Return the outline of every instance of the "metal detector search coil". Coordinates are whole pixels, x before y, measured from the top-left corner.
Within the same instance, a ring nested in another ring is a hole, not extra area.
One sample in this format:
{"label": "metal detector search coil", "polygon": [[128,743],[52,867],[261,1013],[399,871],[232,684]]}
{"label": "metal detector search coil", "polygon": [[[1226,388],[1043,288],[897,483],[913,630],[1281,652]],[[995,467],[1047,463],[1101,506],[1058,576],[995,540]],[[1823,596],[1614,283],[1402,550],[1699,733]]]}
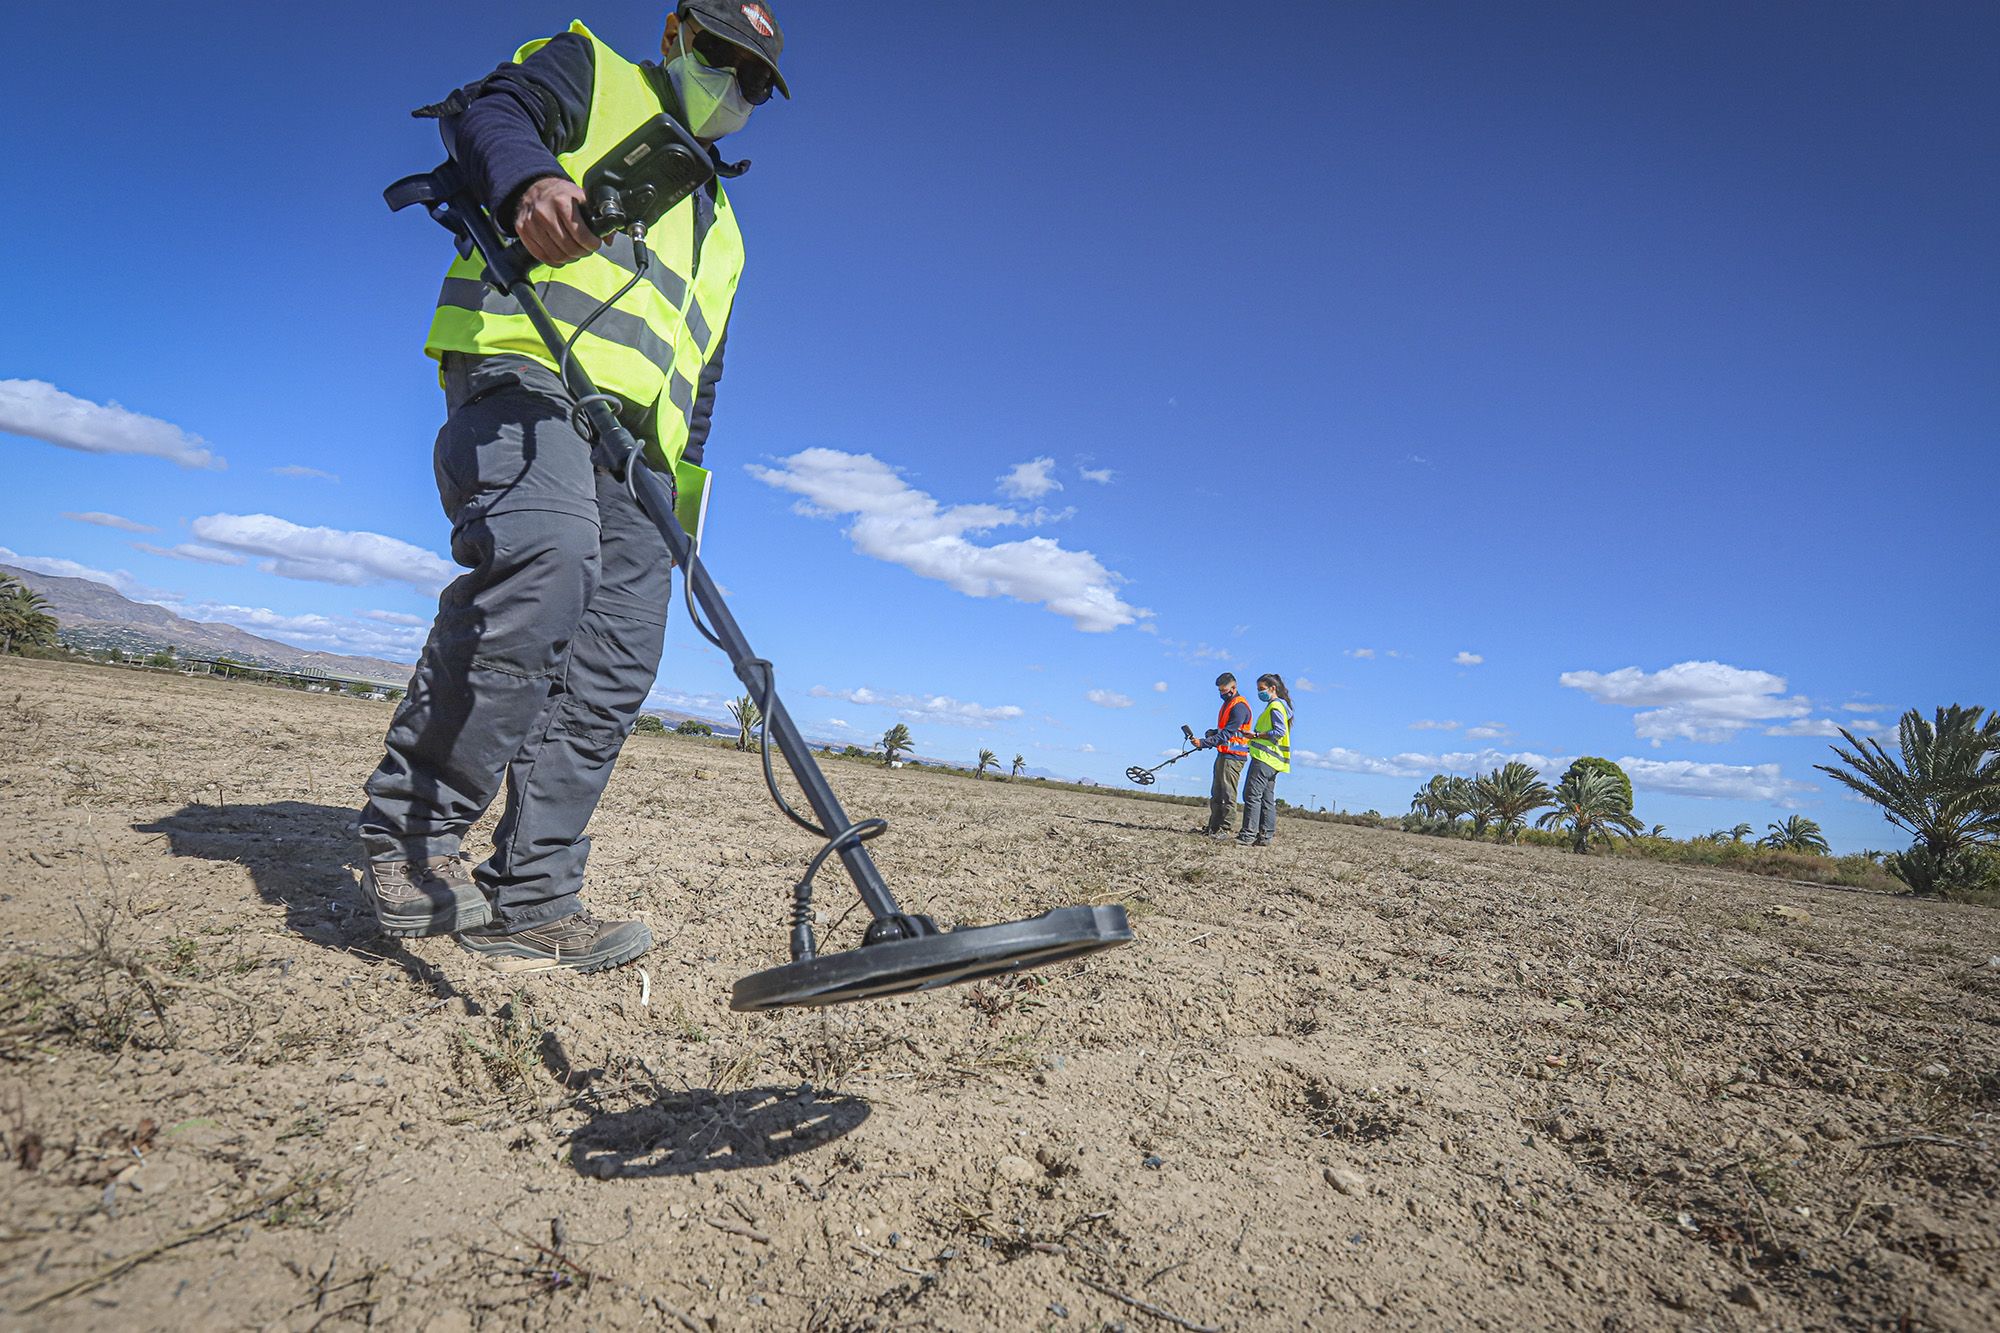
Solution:
{"label": "metal detector search coil", "polygon": [[[660,532],[688,587],[688,613],[703,636],[726,653],[738,678],[757,702],[766,721],[760,741],[765,781],[774,801],[788,819],[825,841],[810,860],[792,895],[791,963],[754,974],[735,984],[732,1009],[822,1006],[926,990],[1064,961],[1129,942],[1134,937],[1123,906],[1064,906],[1023,921],[942,931],[927,916],[903,913],[863,843],[887,829],[883,820],[850,821],[776,691],[772,663],[756,656],[676,512],[673,482],[645,464],[640,446],[573,355],[529,278],[537,263],[521,244],[509,246],[451,159],[435,170],[401,179],[385,190],[385,200],[393,211],[418,203],[452,234],[461,255],[479,254],[485,281],[515,303],[539,334],[573,401],[580,432],[594,441],[593,459],[625,485]],[[646,123],[586,174],[585,188],[596,218],[632,233],[642,266],[644,229],[714,174],[704,149],[698,167],[687,159],[693,141],[667,116]],[[872,919],[862,944],[831,955],[818,953],[813,931],[812,878],[824,861],[837,854]],[[817,823],[798,813],[783,798],[771,769],[771,741],[774,740],[803,792]],[[455,145],[455,115],[445,115],[439,123],[448,151]],[[578,326],[578,333],[623,294],[604,303]]]}
{"label": "metal detector search coil", "polygon": [[1142,787],[1154,785],[1158,770],[1167,767],[1199,749],[1199,745],[1188,726],[1184,723],[1181,728],[1186,747],[1183,751],[1150,768],[1143,768],[1136,765],[1128,768],[1125,772],[1127,779]]}

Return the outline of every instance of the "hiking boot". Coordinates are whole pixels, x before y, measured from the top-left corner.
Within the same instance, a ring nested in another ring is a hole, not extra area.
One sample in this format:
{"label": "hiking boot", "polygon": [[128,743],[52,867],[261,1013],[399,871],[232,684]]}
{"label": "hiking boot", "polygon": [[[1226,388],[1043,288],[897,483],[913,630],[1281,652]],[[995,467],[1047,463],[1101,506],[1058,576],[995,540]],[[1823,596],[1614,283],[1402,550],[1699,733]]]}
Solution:
{"label": "hiking boot", "polygon": [[618,967],[636,960],[653,945],[650,929],[640,920],[599,921],[585,910],[553,921],[538,924],[510,934],[495,928],[460,931],[459,945],[485,959],[490,966],[509,973],[564,969],[587,973]]}
{"label": "hiking boot", "polygon": [[1272,839],[1261,837],[1255,840],[1252,845],[1259,847],[1268,847],[1272,845]]}
{"label": "hiking boot", "polygon": [[419,859],[389,858],[365,861],[362,868],[363,885],[383,934],[394,937],[419,937],[452,933],[486,925],[492,918],[492,910],[483,892],[476,886],[466,861],[460,856],[448,855]]}

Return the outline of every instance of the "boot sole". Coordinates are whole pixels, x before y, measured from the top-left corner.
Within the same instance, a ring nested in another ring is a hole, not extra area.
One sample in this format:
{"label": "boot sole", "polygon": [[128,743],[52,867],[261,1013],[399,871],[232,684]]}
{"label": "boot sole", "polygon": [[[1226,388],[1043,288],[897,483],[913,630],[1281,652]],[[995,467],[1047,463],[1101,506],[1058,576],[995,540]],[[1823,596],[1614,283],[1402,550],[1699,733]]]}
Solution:
{"label": "boot sole", "polygon": [[378,899],[375,904],[375,914],[379,929],[386,936],[397,938],[417,938],[456,933],[485,926],[493,920],[492,909],[484,894],[474,886],[454,890],[454,901],[448,914],[434,912],[421,915],[384,912]]}
{"label": "boot sole", "polygon": [[563,970],[587,974],[617,968],[631,963],[650,950],[654,942],[649,929],[621,948],[597,956],[587,955],[558,959],[541,953],[524,950],[516,951],[503,943],[485,945],[469,943],[461,936],[460,946],[478,957],[487,967],[508,975]]}

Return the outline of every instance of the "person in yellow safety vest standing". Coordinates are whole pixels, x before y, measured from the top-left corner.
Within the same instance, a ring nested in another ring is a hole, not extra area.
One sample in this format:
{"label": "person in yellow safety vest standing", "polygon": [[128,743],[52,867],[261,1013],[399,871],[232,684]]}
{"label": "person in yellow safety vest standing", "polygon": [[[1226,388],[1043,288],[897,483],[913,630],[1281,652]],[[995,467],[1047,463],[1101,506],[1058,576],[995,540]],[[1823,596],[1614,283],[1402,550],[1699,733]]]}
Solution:
{"label": "person in yellow safety vest standing", "polygon": [[1246,738],[1251,726],[1252,711],[1248,702],[1239,693],[1233,673],[1224,672],[1214,680],[1221,701],[1217,725],[1205,733],[1198,748],[1214,748],[1216,752],[1207,824],[1192,830],[1210,837],[1226,837],[1245,763],[1249,755]]}
{"label": "person in yellow safety vest standing", "polygon": [[[384,934],[408,937],[455,933],[462,947],[504,971],[599,970],[633,962],[653,944],[643,921],[599,921],[580,901],[590,844],[585,829],[660,666],[672,570],[666,542],[621,482],[596,465],[555,361],[516,302],[485,284],[481,258],[453,262],[442,285],[425,350],[436,360],[448,412],[432,461],[456,561],[468,570],[446,588],[406,698],[393,718],[360,821],[364,888]],[[734,207],[723,185],[748,166],[724,162],[713,146],[786,85],[777,65],[784,38],[764,0],[680,0],[664,21],[660,63],[628,61],[579,21],[553,37],[528,43],[486,77],[419,113],[451,121],[458,168],[497,222],[540,262],[530,276],[582,364],[659,471],[700,467],[744,252]],[[718,175],[649,227],[650,264],[642,270],[630,235],[601,240],[588,225],[580,179],[628,136],[665,112],[708,149]],[[461,840],[503,790],[506,797],[491,856],[474,868]]]}
{"label": "person in yellow safety vest standing", "polygon": [[1273,673],[1258,677],[1258,698],[1264,706],[1247,738],[1251,756],[1243,794],[1243,823],[1237,839],[1239,845],[1270,846],[1275,832],[1277,776],[1290,770],[1292,708],[1290,695],[1281,677]]}

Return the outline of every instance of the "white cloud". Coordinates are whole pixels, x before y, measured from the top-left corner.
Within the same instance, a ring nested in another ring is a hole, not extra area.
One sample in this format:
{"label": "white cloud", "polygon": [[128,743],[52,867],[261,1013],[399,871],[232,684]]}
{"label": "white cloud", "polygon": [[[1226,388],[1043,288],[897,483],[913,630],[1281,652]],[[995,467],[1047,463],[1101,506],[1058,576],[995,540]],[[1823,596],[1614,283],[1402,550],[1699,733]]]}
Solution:
{"label": "white cloud", "polygon": [[946,506],[905,482],[895,469],[870,456],[814,447],[780,460],[777,467],[748,466],[751,476],[804,498],[797,511],[814,517],[854,516],[846,534],[862,554],[897,565],[975,597],[1005,596],[1031,604],[1042,604],[1088,633],[1108,631],[1152,615],[1125,602],[1115,591],[1125,580],[1088,552],[1067,550],[1054,540],[1039,537],[982,546],[966,538],[1004,526],[1034,525],[1050,516],[986,504]]}
{"label": "white cloud", "polygon": [[1569,762],[1567,757],[1546,755],[1534,752],[1504,752],[1492,749],[1434,754],[1407,752],[1391,756],[1376,756],[1338,747],[1325,751],[1293,749],[1293,763],[1334,771],[1407,778],[1425,778],[1440,772],[1467,774],[1489,771],[1518,760],[1538,770],[1552,781]]}
{"label": "white cloud", "polygon": [[1835,738],[1840,735],[1840,725],[1831,719],[1803,718],[1778,726],[1766,728],[1763,734],[1769,736],[1797,736]]}
{"label": "white cloud", "polygon": [[847,690],[837,690],[815,685],[809,692],[813,697],[839,699],[859,705],[890,708],[907,720],[969,726],[981,726],[1011,720],[1022,715],[1023,709],[1015,705],[986,706],[945,696],[879,692],[864,686]]}
{"label": "white cloud", "polygon": [[205,441],[167,422],[130,411],[114,403],[99,404],[67,394],[42,380],[0,379],[0,431],[36,439],[86,453],[160,457],[189,468],[221,469],[226,463],[207,448]]}
{"label": "white cloud", "polygon": [[1084,753],[1096,753],[1096,748],[1093,744],[1085,742],[1077,747],[1078,751]]}
{"label": "white cloud", "polygon": [[1883,711],[1884,705],[1864,702],[1848,702],[1840,706],[1843,711],[1854,713],[1876,713]]}
{"label": "white cloud", "polygon": [[1342,772],[1400,777],[1426,776],[1435,770],[1430,757],[1419,754],[1404,754],[1391,757],[1376,757],[1341,747],[1318,751],[1294,747],[1291,761],[1296,764]]}
{"label": "white cloud", "polygon": [[196,518],[192,525],[195,535],[207,544],[263,558],[260,569],[287,578],[354,586],[380,582],[400,582],[427,593],[435,593],[460,571],[432,552],[395,538],[373,532],[302,526],[267,514],[238,515],[216,514]]}
{"label": "white cloud", "polygon": [[341,480],[339,476],[327,471],[303,465],[293,464],[273,467],[269,469],[272,474],[285,477],[324,480],[337,483]]}
{"label": "white cloud", "polygon": [[1322,687],[1308,678],[1302,676],[1295,679],[1291,684],[1291,690],[1302,693],[1311,693],[1320,692]]}
{"label": "white cloud", "polygon": [[84,565],[66,558],[25,555],[0,545],[0,562],[45,575],[82,579],[107,585],[129,598],[148,601],[175,600],[172,596],[142,584],[128,570],[107,571]]}
{"label": "white cloud", "polygon": [[1357,648],[1345,650],[1344,655],[1355,659],[1369,660],[1376,657],[1376,650],[1369,648]]}
{"label": "white cloud", "polygon": [[1510,730],[1504,723],[1494,722],[1485,722],[1469,728],[1466,732],[1466,736],[1470,739],[1495,739],[1506,736]]}
{"label": "white cloud", "polygon": [[361,613],[363,617],[396,626],[411,627],[427,626],[430,622],[429,618],[406,613],[383,610],[367,610]]}
{"label": "white cloud", "polygon": [[1474,666],[1482,664],[1484,660],[1483,656],[1468,651],[1460,650],[1453,659],[1457,665],[1466,666]]}
{"label": "white cloud", "polygon": [[1450,731],[1458,729],[1461,723],[1451,720],[1439,721],[1427,719],[1423,719],[1409,724],[1409,729],[1418,730],[1435,730]]}
{"label": "white cloud", "polygon": [[1011,498],[1030,500],[1038,499],[1054,491],[1064,489],[1052,474],[1055,464],[1054,458],[1041,457],[1016,465],[998,479],[1000,491]]}
{"label": "white cloud", "polygon": [[1559,684],[1584,691],[1600,703],[1649,709],[1634,715],[1635,734],[1658,745],[1665,739],[1678,738],[1701,742],[1724,742],[1756,722],[1804,717],[1810,710],[1809,701],[1801,697],[1782,698],[1787,680],[1773,673],[1740,668],[1713,661],[1687,661],[1650,674],[1634,666],[1607,673],[1587,671],[1562,672]]}
{"label": "white cloud", "polygon": [[1078,475],[1083,479],[1101,485],[1109,485],[1115,480],[1115,472],[1111,469],[1095,469],[1081,468]]}
{"label": "white cloud", "polygon": [[1155,692],[1164,693],[1169,692],[1170,687],[1167,681],[1156,681],[1152,687]]}
{"label": "white cloud", "polygon": [[697,714],[718,719],[727,718],[726,705],[730,700],[721,695],[690,693],[669,688],[659,688],[649,693],[645,702],[645,707],[664,708],[679,712]]}
{"label": "white cloud", "polygon": [[134,533],[154,533],[157,528],[118,515],[95,511],[80,512],[62,512],[61,517],[74,521]]}
{"label": "white cloud", "polygon": [[1121,693],[1102,689],[1092,689],[1086,692],[1086,700],[1101,707],[1113,709],[1127,708],[1133,706],[1133,699]]}
{"label": "white cloud", "polygon": [[1784,779],[1778,764],[1738,765],[1642,759],[1628,756],[1617,761],[1630,777],[1635,788],[1663,794],[1745,800],[1784,801],[1794,792],[1810,790],[1809,785]]}
{"label": "white cloud", "polygon": [[423,644],[424,633],[410,628],[388,628],[348,616],[313,613],[293,614],[262,607],[251,607],[225,603],[203,602],[177,606],[178,612],[191,620],[225,623],[305,648],[340,653],[381,657],[405,662],[412,661]]}
{"label": "white cloud", "polygon": [[1555,756],[1532,752],[1503,752],[1489,747],[1477,751],[1444,753],[1438,756],[1439,770],[1457,773],[1477,773],[1491,771],[1511,762],[1519,762],[1537,770],[1553,783],[1572,760],[1570,756]]}
{"label": "white cloud", "polygon": [[228,566],[241,566],[247,562],[248,557],[235,552],[208,547],[193,543],[182,543],[169,548],[145,542],[132,542],[132,547],[145,553],[165,558]]}
{"label": "white cloud", "polygon": [[1185,641],[1173,640],[1167,643],[1175,656],[1185,661],[1200,661],[1209,660],[1227,662],[1231,660],[1231,654],[1229,650],[1212,646],[1204,642],[1189,645]]}

